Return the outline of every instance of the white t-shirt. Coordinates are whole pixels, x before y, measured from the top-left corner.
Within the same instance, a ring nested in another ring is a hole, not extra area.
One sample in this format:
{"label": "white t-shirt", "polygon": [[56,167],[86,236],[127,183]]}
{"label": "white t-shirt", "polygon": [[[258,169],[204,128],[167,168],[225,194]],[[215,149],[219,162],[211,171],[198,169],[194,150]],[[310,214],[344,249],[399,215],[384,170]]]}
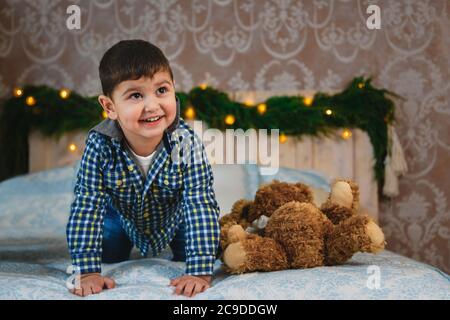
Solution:
{"label": "white t-shirt", "polygon": [[140,156],[135,153],[126,141],[126,145],[132,156],[136,161],[145,177],[147,176],[149,170],[150,164],[155,153],[155,151],[149,155],[147,156]]}

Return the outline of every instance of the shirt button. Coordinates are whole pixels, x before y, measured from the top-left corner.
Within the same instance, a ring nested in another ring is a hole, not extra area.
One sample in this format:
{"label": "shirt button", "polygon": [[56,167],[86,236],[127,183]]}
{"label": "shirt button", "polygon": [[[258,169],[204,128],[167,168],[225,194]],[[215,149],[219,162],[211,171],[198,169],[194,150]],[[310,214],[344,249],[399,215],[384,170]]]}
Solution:
{"label": "shirt button", "polygon": [[116,183],[117,186],[121,186],[122,184],[122,180],[117,180]]}
{"label": "shirt button", "polygon": [[169,181],[168,180],[164,180],[164,184],[167,185],[169,185]]}

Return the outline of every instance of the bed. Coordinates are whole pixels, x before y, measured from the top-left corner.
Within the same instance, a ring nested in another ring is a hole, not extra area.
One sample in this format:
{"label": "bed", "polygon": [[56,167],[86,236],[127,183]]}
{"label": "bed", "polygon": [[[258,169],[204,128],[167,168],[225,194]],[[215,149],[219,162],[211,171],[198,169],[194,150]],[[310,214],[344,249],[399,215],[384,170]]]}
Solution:
{"label": "bed", "polygon": [[[65,286],[68,275],[66,270],[70,263],[65,238],[65,225],[67,220],[77,168],[77,164],[16,177],[0,183],[0,299],[188,299],[186,297],[173,295],[168,283],[170,279],[183,274],[184,263],[170,261],[171,251],[164,251],[160,256],[153,258],[141,258],[135,250],[130,261],[103,266],[103,272],[116,280],[117,288],[84,298],[80,298],[69,293]],[[450,299],[450,277],[438,269],[385,250],[379,255],[357,253],[346,265],[298,270],[288,270],[268,273],[258,272],[241,275],[229,275],[224,272],[220,261],[216,261],[213,287],[193,299],[351,299]],[[213,165],[217,198],[223,214],[228,212],[233,202],[240,198],[251,198],[258,186],[274,178],[285,181],[300,181],[326,193],[329,188],[329,180],[318,172],[308,170],[280,169],[276,176],[261,176],[257,166],[245,165]],[[226,180],[231,175],[243,183],[231,185]]]}

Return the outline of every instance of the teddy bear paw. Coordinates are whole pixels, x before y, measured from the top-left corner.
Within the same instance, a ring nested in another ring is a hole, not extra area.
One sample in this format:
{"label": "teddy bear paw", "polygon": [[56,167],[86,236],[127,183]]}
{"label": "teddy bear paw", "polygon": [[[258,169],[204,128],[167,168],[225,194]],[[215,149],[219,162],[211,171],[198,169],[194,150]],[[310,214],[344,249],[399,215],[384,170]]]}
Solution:
{"label": "teddy bear paw", "polygon": [[373,221],[372,220],[367,223],[366,228],[366,235],[369,237],[370,241],[370,248],[369,252],[373,253],[377,253],[381,252],[384,248],[386,243],[385,240],[384,234],[380,227]]}
{"label": "teddy bear paw", "polygon": [[223,260],[226,266],[233,272],[240,270],[245,263],[246,259],[246,253],[243,246],[242,242],[238,241],[240,242],[235,242],[230,244],[226,249],[223,256]]}
{"label": "teddy bear paw", "polygon": [[230,243],[234,243],[243,240],[247,238],[247,234],[245,230],[244,230],[242,226],[237,224],[230,227],[228,231],[228,242]]}

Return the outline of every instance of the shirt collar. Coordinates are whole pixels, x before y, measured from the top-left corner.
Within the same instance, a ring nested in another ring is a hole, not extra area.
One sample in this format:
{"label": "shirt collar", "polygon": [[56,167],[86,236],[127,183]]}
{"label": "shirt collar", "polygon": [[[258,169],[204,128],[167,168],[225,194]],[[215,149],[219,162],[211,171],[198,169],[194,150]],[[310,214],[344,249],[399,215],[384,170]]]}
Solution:
{"label": "shirt collar", "polygon": [[[121,141],[124,137],[123,132],[119,124],[116,120],[106,119],[88,131],[95,131],[102,134],[117,140]],[[164,131],[170,136],[173,131],[177,128],[180,122],[180,100],[176,95],[176,116],[174,120],[170,126]]]}

